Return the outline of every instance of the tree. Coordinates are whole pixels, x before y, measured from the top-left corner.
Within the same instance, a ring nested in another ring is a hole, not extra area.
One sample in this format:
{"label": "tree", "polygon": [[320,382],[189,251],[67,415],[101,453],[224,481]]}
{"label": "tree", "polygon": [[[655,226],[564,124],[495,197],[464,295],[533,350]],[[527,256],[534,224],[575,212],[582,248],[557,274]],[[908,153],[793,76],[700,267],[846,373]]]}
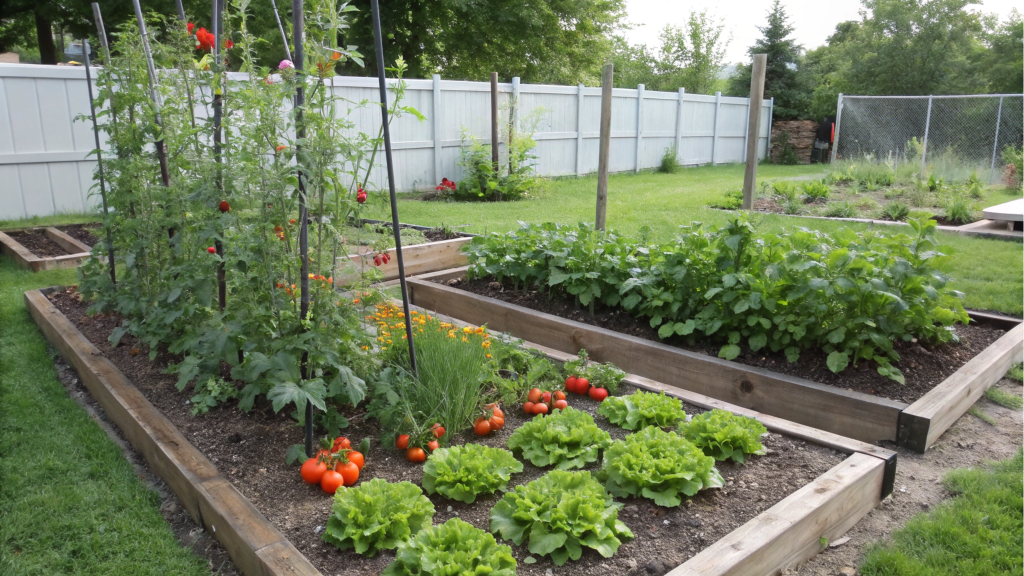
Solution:
{"label": "tree", "polygon": [[661,34],[661,63],[664,75],[676,81],[673,85],[685,87],[689,93],[706,94],[713,91],[724,62],[724,54],[729,42],[729,37],[723,38],[724,24],[721,20],[716,22],[705,10],[699,12],[691,11],[686,25],[682,27],[667,25]]}
{"label": "tree", "polygon": [[[789,37],[794,30],[790,23],[784,7],[779,0],[775,0],[768,14],[765,26],[758,28],[762,35],[747,51],[751,55],[763,53],[767,55],[764,89],[764,99],[775,97],[773,116],[780,119],[792,119],[806,115],[809,101],[809,90],[798,70],[801,60],[802,47]],[[739,64],[736,72],[730,79],[728,93],[735,96],[748,96],[750,91],[751,73],[751,65]]]}
{"label": "tree", "polygon": [[634,46],[629,44],[627,40],[620,36],[614,36],[612,40],[612,50],[609,58],[614,67],[614,86],[621,88],[635,88],[638,84],[642,84],[651,89],[659,89],[659,62],[656,56],[643,44]]}
{"label": "tree", "polygon": [[987,30],[983,39],[988,48],[979,59],[978,65],[987,80],[987,91],[991,93],[1020,93],[1024,84],[1024,53],[1021,48],[1024,44],[1024,27],[1021,14],[1014,8],[1005,22],[1001,23],[991,18],[986,24]]}

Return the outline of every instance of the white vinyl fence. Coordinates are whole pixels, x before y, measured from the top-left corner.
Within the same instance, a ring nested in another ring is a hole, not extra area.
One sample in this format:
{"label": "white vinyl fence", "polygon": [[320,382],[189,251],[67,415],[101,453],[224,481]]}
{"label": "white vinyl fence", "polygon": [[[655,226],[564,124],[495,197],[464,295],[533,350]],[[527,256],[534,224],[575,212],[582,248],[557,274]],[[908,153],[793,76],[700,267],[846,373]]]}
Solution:
{"label": "white vinyl fence", "polygon": [[[75,118],[89,113],[84,68],[0,64],[0,220],[90,210],[98,203],[91,195],[95,159],[86,157],[94,147],[90,123]],[[680,165],[745,162],[749,99],[673,92],[645,91],[642,85],[637,88],[613,90],[610,172],[634,171],[658,166],[666,149],[675,146]],[[406,80],[406,105],[416,108],[427,118],[421,122],[409,114],[392,123],[396,186],[400,190],[431,189],[444,177],[457,180],[462,176],[459,161],[463,129],[485,144],[490,144],[490,88],[487,82],[445,81],[436,75],[430,80]],[[597,87],[519,84],[517,77],[512,83],[499,84],[499,106],[505,121],[510,100],[518,102],[514,118],[523,130],[536,119],[536,170],[542,176],[581,175],[597,171],[601,88]],[[330,80],[336,94],[352,102],[351,108],[340,107],[359,131],[376,135],[380,124],[379,108],[355,103],[379,100],[376,78],[337,77]],[[757,158],[765,158],[769,144],[772,102],[768,99],[763,105]],[[370,178],[371,186],[386,187],[382,153]]]}

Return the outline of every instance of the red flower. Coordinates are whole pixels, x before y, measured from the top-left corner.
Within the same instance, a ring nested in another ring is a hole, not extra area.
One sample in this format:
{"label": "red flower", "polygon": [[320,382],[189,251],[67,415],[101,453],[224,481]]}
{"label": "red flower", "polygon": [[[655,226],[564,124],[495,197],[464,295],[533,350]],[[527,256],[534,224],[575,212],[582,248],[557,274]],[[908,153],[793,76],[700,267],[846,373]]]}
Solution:
{"label": "red flower", "polygon": [[441,183],[434,189],[438,191],[451,190],[453,191],[456,190],[456,184],[452,181],[451,181],[446,178],[442,178]]}
{"label": "red flower", "polygon": [[194,31],[195,25],[194,23],[189,22],[187,25],[187,30],[189,35],[192,35]]}
{"label": "red flower", "polygon": [[195,34],[197,41],[197,48],[206,51],[212,50],[215,40],[215,36],[204,28],[206,27],[201,27]]}
{"label": "red flower", "polygon": [[223,45],[225,49],[229,49],[233,48],[234,44],[233,43],[230,39],[226,39]]}
{"label": "red flower", "polygon": [[213,254],[217,253],[216,252],[216,248],[212,246],[211,246],[207,248],[208,253]]}

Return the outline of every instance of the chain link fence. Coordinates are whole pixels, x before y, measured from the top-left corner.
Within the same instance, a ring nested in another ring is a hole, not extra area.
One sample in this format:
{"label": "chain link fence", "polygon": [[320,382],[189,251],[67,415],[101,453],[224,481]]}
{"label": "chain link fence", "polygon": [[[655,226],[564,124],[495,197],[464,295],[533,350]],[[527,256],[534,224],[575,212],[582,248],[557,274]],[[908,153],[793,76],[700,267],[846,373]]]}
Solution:
{"label": "chain link fence", "polygon": [[930,96],[839,96],[837,125],[832,161],[862,161],[886,163],[900,172],[915,170],[924,178],[931,174],[948,179],[963,180],[973,173],[992,183],[1000,179],[1004,169],[1003,150],[1009,146],[1020,148],[1024,137],[1024,95]]}

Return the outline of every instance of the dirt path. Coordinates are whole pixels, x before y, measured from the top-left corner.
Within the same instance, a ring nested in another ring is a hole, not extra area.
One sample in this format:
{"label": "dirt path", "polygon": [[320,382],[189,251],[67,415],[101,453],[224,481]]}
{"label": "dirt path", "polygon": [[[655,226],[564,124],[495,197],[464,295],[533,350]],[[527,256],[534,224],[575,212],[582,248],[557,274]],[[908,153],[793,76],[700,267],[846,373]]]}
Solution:
{"label": "dirt path", "polygon": [[[949,470],[980,465],[987,461],[1002,459],[1012,456],[1021,445],[1024,432],[1021,410],[1011,410],[994,403],[983,397],[974,407],[994,418],[997,424],[993,426],[972,415],[966,413],[941,437],[936,445],[923,455],[900,448],[894,493],[846,534],[848,541],[839,540],[796,571],[786,573],[802,576],[853,576],[869,544],[885,538],[916,514],[928,510],[950,496],[940,482]],[[1021,383],[1004,378],[995,386],[1019,396],[1023,394]]]}

